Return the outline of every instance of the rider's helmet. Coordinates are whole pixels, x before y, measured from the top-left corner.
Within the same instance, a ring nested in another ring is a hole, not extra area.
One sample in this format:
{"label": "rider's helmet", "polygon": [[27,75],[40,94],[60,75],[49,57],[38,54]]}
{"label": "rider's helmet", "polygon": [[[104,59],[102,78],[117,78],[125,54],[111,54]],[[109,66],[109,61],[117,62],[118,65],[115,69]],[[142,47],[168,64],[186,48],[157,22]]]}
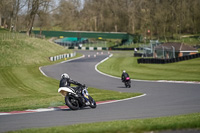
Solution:
{"label": "rider's helmet", "polygon": [[127,71],[123,70],[123,74],[124,73]]}
{"label": "rider's helmet", "polygon": [[69,78],[69,75],[65,73],[64,72],[61,76],[61,78]]}

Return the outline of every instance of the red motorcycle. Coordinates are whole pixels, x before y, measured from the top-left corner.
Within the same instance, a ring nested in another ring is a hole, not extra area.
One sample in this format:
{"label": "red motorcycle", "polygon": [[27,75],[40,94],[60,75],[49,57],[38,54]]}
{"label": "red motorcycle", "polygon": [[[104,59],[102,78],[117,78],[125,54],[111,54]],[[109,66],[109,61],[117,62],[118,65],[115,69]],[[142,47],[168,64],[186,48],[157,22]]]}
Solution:
{"label": "red motorcycle", "polygon": [[131,86],[131,81],[130,77],[127,77],[124,82],[126,88],[130,88]]}

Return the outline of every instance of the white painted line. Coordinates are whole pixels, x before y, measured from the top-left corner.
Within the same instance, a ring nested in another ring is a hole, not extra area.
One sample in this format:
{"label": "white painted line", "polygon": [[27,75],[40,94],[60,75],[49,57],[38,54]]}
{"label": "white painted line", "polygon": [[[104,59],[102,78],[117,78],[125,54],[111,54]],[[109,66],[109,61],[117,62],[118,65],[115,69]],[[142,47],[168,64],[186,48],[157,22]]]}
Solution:
{"label": "white painted line", "polygon": [[39,67],[40,72],[45,76],[48,77],[41,69],[41,67]]}
{"label": "white painted line", "polygon": [[138,96],[124,99],[120,100],[110,101],[102,103],[100,103],[97,105],[104,104],[112,103],[119,102],[129,100],[139,98],[147,95],[145,94]]}
{"label": "white painted line", "polygon": [[0,113],[0,115],[10,115],[10,113]]}
{"label": "white painted line", "polygon": [[110,54],[112,55],[108,55],[110,56],[106,58],[95,65],[95,70],[99,73],[106,76],[118,79],[122,79],[121,78],[110,75],[106,74],[102,72],[97,69],[98,65],[104,62],[109,59],[109,58],[113,56],[113,54]]}
{"label": "white painted line", "polygon": [[56,109],[54,108],[39,108],[41,109],[31,110],[25,110],[28,111],[41,112],[53,111]]}

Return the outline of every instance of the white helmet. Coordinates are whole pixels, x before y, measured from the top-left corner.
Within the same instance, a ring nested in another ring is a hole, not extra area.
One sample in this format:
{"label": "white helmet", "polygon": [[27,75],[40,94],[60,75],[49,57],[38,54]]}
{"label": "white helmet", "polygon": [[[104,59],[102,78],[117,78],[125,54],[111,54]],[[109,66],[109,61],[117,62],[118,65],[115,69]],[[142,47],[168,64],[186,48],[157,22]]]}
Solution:
{"label": "white helmet", "polygon": [[127,71],[123,70],[123,74],[124,73]]}
{"label": "white helmet", "polygon": [[64,72],[61,76],[61,78],[69,78],[69,75],[65,73]]}

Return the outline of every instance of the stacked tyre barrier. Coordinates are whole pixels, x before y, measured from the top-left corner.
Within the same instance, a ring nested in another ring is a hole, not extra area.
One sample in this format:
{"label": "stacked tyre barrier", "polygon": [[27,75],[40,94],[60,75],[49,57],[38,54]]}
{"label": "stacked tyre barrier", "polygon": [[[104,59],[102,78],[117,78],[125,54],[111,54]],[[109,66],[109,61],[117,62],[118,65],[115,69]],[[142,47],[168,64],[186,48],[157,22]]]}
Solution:
{"label": "stacked tyre barrier", "polygon": [[141,53],[134,53],[134,57],[142,57],[144,55]]}
{"label": "stacked tyre barrier", "polygon": [[134,57],[152,57],[154,55],[152,53],[148,54],[138,53],[134,53]]}
{"label": "stacked tyre barrier", "polygon": [[200,53],[197,54],[189,55],[188,55],[180,57],[173,58],[169,59],[165,59],[151,58],[141,58],[137,60],[139,65],[141,63],[150,64],[161,64],[172,63],[182,61],[188,60],[196,58],[199,58],[200,57]]}
{"label": "stacked tyre barrier", "polygon": [[76,52],[72,53],[66,54],[64,54],[51,57],[49,57],[50,61],[56,61],[64,58],[68,58],[76,56]]}

